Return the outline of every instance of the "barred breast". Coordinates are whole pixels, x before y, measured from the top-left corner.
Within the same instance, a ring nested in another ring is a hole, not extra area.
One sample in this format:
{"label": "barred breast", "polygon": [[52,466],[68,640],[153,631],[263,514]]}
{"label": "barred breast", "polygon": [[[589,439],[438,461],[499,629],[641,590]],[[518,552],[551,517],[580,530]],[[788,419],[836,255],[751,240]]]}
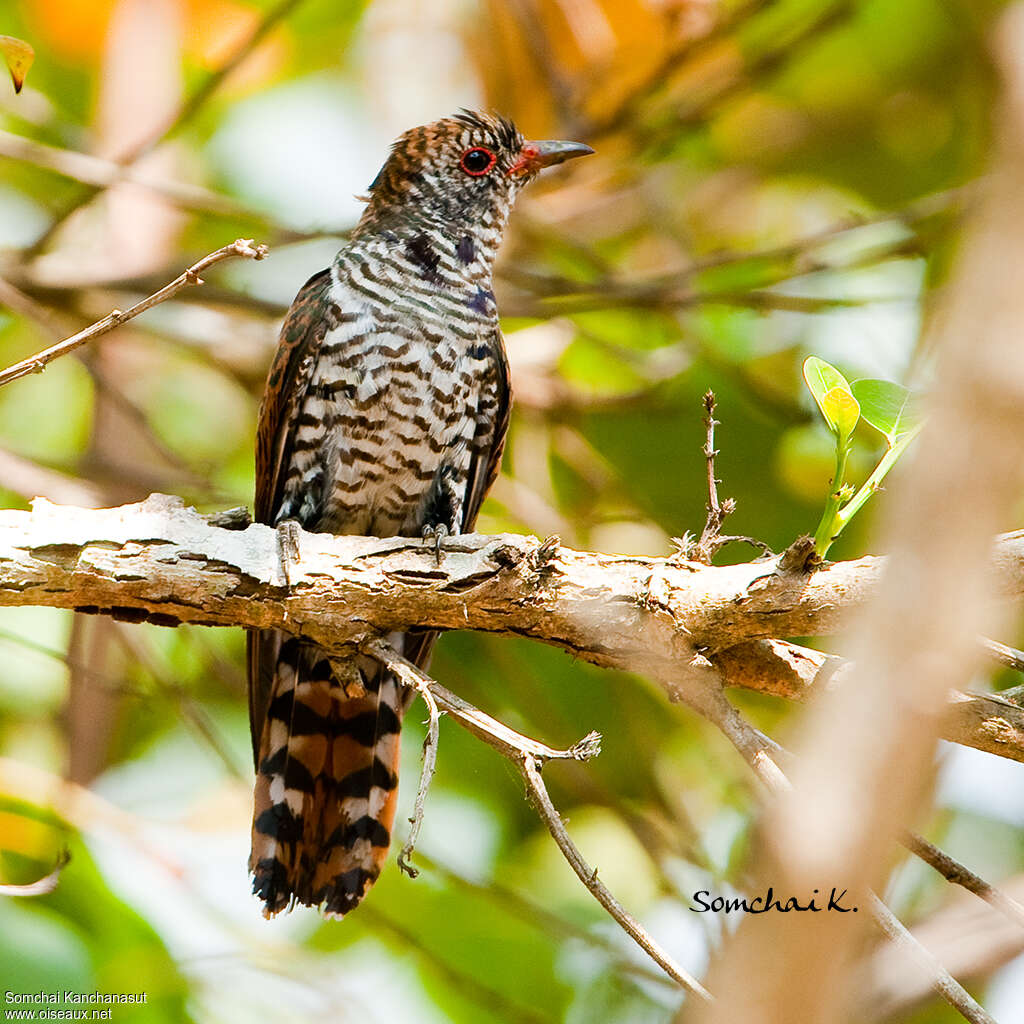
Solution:
{"label": "barred breast", "polygon": [[295,518],[312,529],[338,533],[379,535],[419,535],[425,525],[445,524],[452,533],[460,530],[469,465],[482,444],[488,444],[498,399],[498,359],[493,347],[498,328],[492,293],[477,282],[446,274],[441,248],[424,234],[420,245],[406,245],[389,254],[358,249],[342,252],[332,271],[332,323],[319,350],[302,405],[279,519]]}

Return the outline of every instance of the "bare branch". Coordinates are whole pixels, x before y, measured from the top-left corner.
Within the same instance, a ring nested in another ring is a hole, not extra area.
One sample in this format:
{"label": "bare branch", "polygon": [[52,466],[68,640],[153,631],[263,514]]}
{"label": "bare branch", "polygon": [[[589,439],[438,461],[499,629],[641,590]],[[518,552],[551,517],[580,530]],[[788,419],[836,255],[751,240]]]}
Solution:
{"label": "bare branch", "polygon": [[[919,943],[943,963],[955,976],[983,980],[1024,951],[1024,934],[1018,925],[996,915],[992,908],[968,897],[954,900],[913,925],[912,933]],[[923,972],[909,972],[906,953],[894,944],[878,946],[867,960],[866,995],[861,1008],[861,1019],[879,1020],[912,1019],[916,1009],[929,999],[934,990],[926,982]],[[1018,900],[1024,895],[1024,877],[1018,875],[1008,880],[1007,887]]]}
{"label": "bare branch", "polygon": [[714,417],[716,402],[714,394],[710,389],[703,397],[705,416],[706,441],[703,450],[706,462],[708,496],[707,517],[701,536],[691,550],[685,553],[695,561],[711,565],[716,552],[722,547],[732,542],[744,542],[761,549],[762,553],[767,555],[771,553],[767,545],[751,537],[721,535],[721,528],[726,517],[735,510],[736,504],[732,498],[719,502],[715,472],[715,458],[718,453],[714,447],[714,427],[720,423]]}
{"label": "bare branch", "polygon": [[524,753],[517,764],[526,783],[531,800],[566,859],[582,882],[614,919],[655,962],[684,989],[707,1001],[711,1001],[711,995],[697,980],[679,967],[650,935],[621,905],[599,879],[597,870],[590,868],[573,842],[552,802],[540,774],[540,765],[532,755]]}
{"label": "bare branch", "polygon": [[[769,792],[778,793],[791,787],[777,762],[782,758],[792,759],[790,753],[754,728],[720,692],[696,709],[716,725],[731,742]],[[980,897],[1020,926],[1024,927],[1024,907],[960,863],[926,839],[912,832],[905,832],[900,841],[905,847],[951,882]]]}
{"label": "bare branch", "polygon": [[909,954],[925,974],[931,977],[933,990],[972,1024],[998,1024],[973,998],[902,924],[891,911],[873,892],[869,896],[873,917],[890,939]]}
{"label": "bare branch", "polygon": [[980,642],[986,653],[999,664],[1024,674],[1024,652],[998,641],[993,640],[986,637],[981,637]]}
{"label": "bare branch", "polygon": [[365,645],[363,649],[384,664],[407,684],[433,696],[437,704],[468,730],[513,762],[522,774],[532,802],[575,873],[612,917],[669,976],[683,988],[706,999],[711,998],[701,984],[681,968],[622,906],[598,878],[597,870],[590,868],[569,836],[551,801],[540,775],[540,768],[546,761],[557,759],[586,760],[599,754],[601,737],[596,733],[589,734],[572,747],[562,750],[554,749],[519,733],[477,709],[451,692],[385,644],[378,641]]}
{"label": "bare branch", "polygon": [[[727,686],[745,688],[789,699],[802,700],[839,684],[852,670],[852,663],[839,657],[777,639],[762,639],[744,643],[715,654],[712,660]],[[1024,706],[1010,699],[1009,692],[984,694],[952,690],[942,725],[942,738],[1024,763]]]}
{"label": "bare branch", "polygon": [[252,239],[238,239],[233,243],[208,255],[189,268],[176,279],[125,311],[115,310],[102,319],[74,335],[27,359],[14,364],[0,371],[0,386],[33,373],[42,372],[48,363],[75,350],[93,339],[110,331],[156,305],[169,299],[188,286],[202,284],[201,274],[214,265],[228,259],[242,256],[258,260],[263,259],[267,253],[266,245],[254,244]]}
{"label": "bare branch", "polygon": [[267,217],[250,210],[231,198],[200,186],[168,179],[145,170],[126,166],[120,163],[85,153],[53,146],[0,129],[0,157],[21,161],[51,171],[64,177],[95,188],[105,188],[123,181],[142,186],[184,208],[223,216],[236,217],[266,221]]}
{"label": "bare branch", "polygon": [[906,833],[901,841],[909,850],[932,867],[951,883],[955,884],[980,897],[1020,927],[1024,929],[1024,906],[968,869],[946,853],[923,837],[913,833]]}

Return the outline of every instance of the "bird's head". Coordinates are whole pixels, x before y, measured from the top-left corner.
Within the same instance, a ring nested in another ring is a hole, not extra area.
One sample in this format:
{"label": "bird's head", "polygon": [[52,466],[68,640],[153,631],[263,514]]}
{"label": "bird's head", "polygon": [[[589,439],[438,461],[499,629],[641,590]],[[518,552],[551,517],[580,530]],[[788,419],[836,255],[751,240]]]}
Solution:
{"label": "bird's head", "polygon": [[407,131],[394,143],[391,154],[370,187],[369,201],[358,230],[399,230],[406,225],[417,228],[428,225],[454,235],[492,233],[500,237],[512,205],[520,189],[545,167],[594,152],[589,146],[574,142],[525,140],[510,120],[494,115],[465,111],[458,115]]}

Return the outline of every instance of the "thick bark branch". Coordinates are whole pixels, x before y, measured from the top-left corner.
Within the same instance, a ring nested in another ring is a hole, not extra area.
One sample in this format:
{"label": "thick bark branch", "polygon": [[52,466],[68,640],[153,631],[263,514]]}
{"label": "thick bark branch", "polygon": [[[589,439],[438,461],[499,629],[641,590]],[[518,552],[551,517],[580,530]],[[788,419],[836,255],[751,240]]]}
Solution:
{"label": "thick bark branch", "polygon": [[[560,647],[596,665],[646,673],[661,683],[672,697],[693,700],[723,682],[789,697],[799,696],[829,673],[829,657],[768,638],[831,634],[872,594],[884,561],[872,557],[827,566],[811,574],[778,571],[774,560],[715,568],[663,558],[640,558],[577,551],[514,535],[449,538],[440,566],[420,540],[347,537],[299,533],[300,560],[288,566],[289,587],[285,584],[274,530],[255,524],[243,530],[225,530],[173,498],[154,495],[144,503],[103,510],[58,506],[38,499],[32,511],[0,512],[0,605],[43,605],[110,614],[131,621],[284,628],[336,650],[394,630],[417,626],[522,635]],[[996,698],[955,695],[946,734],[953,739],[1024,761],[1024,711]],[[1000,537],[992,561],[1000,591],[1008,597],[1024,592],[1024,531]]]}

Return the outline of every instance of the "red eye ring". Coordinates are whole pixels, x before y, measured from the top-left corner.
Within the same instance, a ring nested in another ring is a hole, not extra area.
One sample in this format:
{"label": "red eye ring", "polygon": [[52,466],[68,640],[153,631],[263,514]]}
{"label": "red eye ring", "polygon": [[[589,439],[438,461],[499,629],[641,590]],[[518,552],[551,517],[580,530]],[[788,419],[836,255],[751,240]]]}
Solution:
{"label": "red eye ring", "polygon": [[475,177],[483,176],[493,169],[497,160],[496,155],[490,150],[480,146],[474,146],[464,152],[460,159],[459,166],[465,173]]}

